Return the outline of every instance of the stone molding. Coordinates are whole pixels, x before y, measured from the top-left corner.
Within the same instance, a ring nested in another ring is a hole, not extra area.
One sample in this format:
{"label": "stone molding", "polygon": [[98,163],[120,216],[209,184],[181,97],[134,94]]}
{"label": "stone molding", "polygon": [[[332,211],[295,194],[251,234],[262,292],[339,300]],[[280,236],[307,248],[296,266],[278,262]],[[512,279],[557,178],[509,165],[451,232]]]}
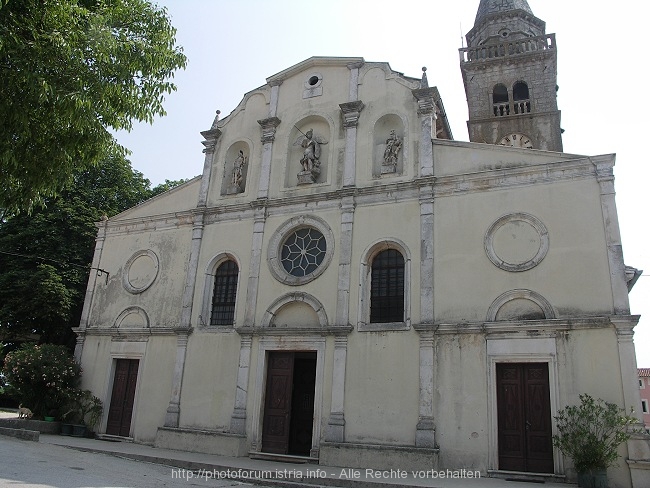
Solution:
{"label": "stone molding", "polygon": [[[590,159],[586,157],[581,158],[514,168],[496,169],[459,175],[431,176],[398,183],[387,183],[364,187],[345,188],[333,191],[270,199],[262,199],[252,202],[217,206],[205,208],[206,223],[229,220],[238,220],[258,207],[266,208],[270,215],[283,213],[272,211],[276,209],[304,208],[307,204],[318,205],[319,210],[329,203],[335,209],[339,204],[338,200],[345,196],[354,196],[356,205],[373,204],[385,200],[385,194],[390,192],[392,201],[417,199],[420,186],[433,184],[434,198],[452,196],[460,194],[507,189],[561,181],[596,178],[596,170]],[[155,230],[172,229],[192,225],[193,210],[152,216],[112,221],[107,221],[105,235],[122,235]],[[436,139],[435,143],[445,144],[449,141]]]}
{"label": "stone molding", "polygon": [[[313,216],[302,215],[290,219],[283,224],[275,231],[271,237],[268,245],[267,256],[268,263],[271,273],[275,279],[282,283],[293,286],[303,285],[312,281],[319,277],[328,267],[332,259],[334,253],[335,243],[334,235],[330,227],[323,219]],[[305,276],[295,276],[288,273],[284,268],[280,261],[281,249],[285,240],[290,234],[299,229],[308,227],[315,228],[323,235],[326,241],[326,246],[325,255],[319,266],[311,273]]]}
{"label": "stone molding", "polygon": [[274,116],[264,119],[258,121],[261,127],[262,131],[261,142],[264,144],[269,143],[274,141],[275,137],[276,130],[281,122],[279,118]]}
{"label": "stone molding", "polygon": [[[199,329],[203,332],[207,331],[228,332],[232,331],[234,326],[237,322],[237,305],[243,294],[241,291],[241,262],[233,251],[223,251],[211,258],[205,269],[205,277],[204,288],[201,307],[201,314],[199,317]],[[237,290],[235,298],[235,309],[232,325],[209,325],[214,287],[215,275],[218,267],[227,260],[232,260],[237,264],[238,270]]]}
{"label": "stone molding", "polygon": [[[512,213],[501,217],[494,222],[487,230],[484,238],[484,246],[487,256],[494,265],[503,270],[511,272],[521,272],[532,269],[540,263],[546,255],[549,249],[549,241],[548,230],[542,221],[530,214],[520,212],[518,213]],[[534,256],[520,263],[510,263],[499,257],[494,247],[494,239],[499,230],[505,225],[512,222],[524,222],[532,226],[539,236],[540,244],[538,249]]]}
{"label": "stone molding", "polygon": [[554,309],[548,300],[538,293],[527,289],[514,289],[506,292],[496,298],[488,309],[487,318],[488,322],[497,322],[496,317],[501,307],[510,301],[517,299],[525,299],[531,301],[540,307],[544,313],[546,319],[555,319],[557,315]]}
{"label": "stone molding", "polygon": [[[157,255],[153,250],[147,249],[135,252],[129,259],[125,265],[122,276],[122,282],[125,289],[132,294],[138,294],[143,292],[153,284],[158,275],[159,269],[159,260]],[[144,256],[149,257],[153,262],[153,268],[154,272],[152,277],[147,282],[140,286],[134,286],[129,279],[129,272],[132,266],[137,259]]]}
{"label": "stone molding", "polygon": [[[118,316],[115,320],[112,326],[114,328],[120,328],[124,320],[128,315],[135,314],[142,318],[145,325],[144,326],[145,329],[150,328],[150,320],[148,315],[144,309],[138,306],[132,306],[123,310]],[[139,330],[142,328],[128,327],[128,326],[124,329]]]}
{"label": "stone molding", "polygon": [[[262,327],[275,327],[274,321],[276,313],[284,306],[290,303],[297,302],[303,302],[310,306],[314,311],[318,317],[320,326],[325,328],[329,325],[325,309],[322,303],[312,295],[304,292],[294,292],[283,295],[274,301],[265,312],[260,325]],[[296,329],[293,328],[282,328],[282,330],[292,331]]]}
{"label": "stone molding", "polygon": [[356,127],[358,123],[361,112],[365,106],[361,100],[355,101],[339,104],[342,114],[343,118],[343,127],[347,128],[352,127]]}

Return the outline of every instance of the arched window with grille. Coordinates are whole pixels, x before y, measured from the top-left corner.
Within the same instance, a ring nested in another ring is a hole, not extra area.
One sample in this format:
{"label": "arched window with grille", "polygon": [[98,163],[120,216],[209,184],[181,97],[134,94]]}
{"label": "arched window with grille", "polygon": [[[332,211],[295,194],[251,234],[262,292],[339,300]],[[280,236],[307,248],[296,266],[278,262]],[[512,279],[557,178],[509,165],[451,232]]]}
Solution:
{"label": "arched window with grille", "polygon": [[218,266],[214,275],[214,281],[210,317],[210,325],[234,325],[234,320],[235,308],[239,269],[235,261],[231,260],[226,260]]}
{"label": "arched window with grille", "polygon": [[404,292],[405,264],[403,255],[396,249],[387,249],[377,254],[372,261],[371,273],[370,318],[370,323],[377,323],[400,322],[404,321]]}
{"label": "arched window with grille", "polygon": [[503,116],[510,115],[510,111],[509,98],[508,90],[506,86],[502,84],[498,84],[494,86],[493,91],[492,97],[494,116]]}
{"label": "arched window with grille", "polygon": [[513,105],[515,114],[529,113],[531,110],[529,90],[528,85],[522,81],[517,81],[513,86]]}

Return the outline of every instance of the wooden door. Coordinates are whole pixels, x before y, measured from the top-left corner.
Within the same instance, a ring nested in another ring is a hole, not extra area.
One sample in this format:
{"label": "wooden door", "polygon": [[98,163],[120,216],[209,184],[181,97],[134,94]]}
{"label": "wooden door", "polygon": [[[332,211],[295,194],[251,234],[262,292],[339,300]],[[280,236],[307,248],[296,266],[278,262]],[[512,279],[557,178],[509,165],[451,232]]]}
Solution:
{"label": "wooden door", "polygon": [[131,424],[137,379],[139,360],[135,359],[117,359],[107,423],[106,434],[129,437],[130,433]]}
{"label": "wooden door", "polygon": [[553,473],[553,458],[548,363],[497,363],[497,389],[499,470],[545,473]]}
{"label": "wooden door", "polygon": [[265,404],[263,421],[262,438],[262,451],[271,453],[288,454],[291,406],[294,356],[292,352],[270,352],[268,360]]}
{"label": "wooden door", "polygon": [[294,360],[293,387],[290,427],[289,453],[293,455],[309,456],[311,451],[314,415],[315,382],[316,372],[316,353],[296,353]]}
{"label": "wooden door", "polygon": [[262,434],[262,448],[263,452],[306,456],[310,455],[312,443],[316,368],[316,352],[281,352],[275,351],[269,353],[267,372],[266,392]]}

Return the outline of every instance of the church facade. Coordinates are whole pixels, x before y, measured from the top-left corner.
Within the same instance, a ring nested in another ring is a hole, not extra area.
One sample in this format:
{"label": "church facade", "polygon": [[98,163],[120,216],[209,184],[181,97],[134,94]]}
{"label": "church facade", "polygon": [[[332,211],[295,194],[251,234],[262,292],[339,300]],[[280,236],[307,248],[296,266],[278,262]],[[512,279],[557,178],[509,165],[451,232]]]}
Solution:
{"label": "church facade", "polygon": [[[205,160],[202,176],[99,224],[93,267],[108,273],[90,277],[76,351],[84,371],[84,382],[106,405],[99,432],[163,447],[228,455],[282,459],[295,456],[330,466],[471,469],[487,474],[526,472],[553,479],[574,479],[571,462],[552,446],[556,412],[585,393],[640,411],[633,332],[639,316],[630,315],[628,293],[637,273],[623,261],[614,194],[614,155],[585,156],[562,153],[560,115],[555,102],[555,41],[524,0],[495,3],[483,0],[460,61],[470,108],[470,142],[454,141],[439,92],[423,76],[407,77],[384,63],[355,58],[313,57],[268,78],[266,84],[246,93],[234,111],[203,132]],[[647,439],[637,436],[621,447],[622,465],[609,471],[615,487],[647,487],[650,450]]]}

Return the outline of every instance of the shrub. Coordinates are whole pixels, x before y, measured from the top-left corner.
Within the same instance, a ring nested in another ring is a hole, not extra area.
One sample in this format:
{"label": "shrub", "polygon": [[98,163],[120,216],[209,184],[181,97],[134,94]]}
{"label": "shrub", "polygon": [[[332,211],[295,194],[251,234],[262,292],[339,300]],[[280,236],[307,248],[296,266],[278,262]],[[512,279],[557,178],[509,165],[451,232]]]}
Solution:
{"label": "shrub", "polygon": [[72,423],[86,425],[89,429],[93,430],[100,421],[103,410],[103,406],[101,400],[97,397],[93,395],[91,391],[74,388],[67,391],[67,401],[62,414],[62,419],[67,423]]}
{"label": "shrub", "polygon": [[81,369],[75,362],[65,347],[49,344],[36,345],[32,344],[25,344],[21,348],[11,352],[5,357],[4,366],[2,372],[5,378],[7,392],[15,399],[32,410],[35,416],[42,417],[52,410],[58,410],[66,401],[68,390],[76,386],[80,377]]}
{"label": "shrub", "polygon": [[633,430],[629,427],[638,422],[637,418],[626,415],[625,411],[615,404],[606,402],[601,399],[596,400],[588,394],[580,394],[580,405],[566,407],[556,416],[558,435],[553,437],[553,444],[565,454],[572,458],[577,472],[582,473],[595,469],[606,469],[616,463],[619,445],[629,439]]}

